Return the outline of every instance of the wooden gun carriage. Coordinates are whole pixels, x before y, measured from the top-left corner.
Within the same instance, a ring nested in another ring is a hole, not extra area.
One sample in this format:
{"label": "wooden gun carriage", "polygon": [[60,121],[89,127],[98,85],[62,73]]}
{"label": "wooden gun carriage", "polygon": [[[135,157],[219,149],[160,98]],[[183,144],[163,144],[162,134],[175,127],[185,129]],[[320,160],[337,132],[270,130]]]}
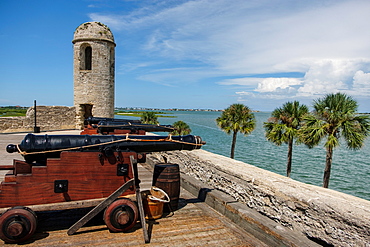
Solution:
{"label": "wooden gun carriage", "polygon": [[[24,241],[31,237],[37,228],[37,216],[31,208],[35,208],[39,211],[55,210],[54,206],[58,204],[58,208],[73,208],[95,206],[90,212],[68,230],[69,236],[75,232],[99,212],[105,209],[104,221],[109,229],[114,232],[127,231],[135,225],[140,212],[140,217],[144,217],[140,192],[140,183],[137,172],[137,163],[144,163],[146,153],[151,152],[177,150],[189,150],[198,149],[204,144],[200,137],[191,135],[183,136],[156,136],[72,135],[37,135],[27,134],[20,144],[16,145],[11,144],[6,147],[9,153],[18,152],[24,156],[24,160],[14,160],[12,166],[3,166],[3,169],[11,170],[0,185],[0,234],[1,239],[9,243],[15,243]],[[137,204],[125,197],[130,195],[136,195]],[[141,223],[145,225],[145,219],[141,218]],[[144,230],[144,236],[146,243],[148,240]]]}

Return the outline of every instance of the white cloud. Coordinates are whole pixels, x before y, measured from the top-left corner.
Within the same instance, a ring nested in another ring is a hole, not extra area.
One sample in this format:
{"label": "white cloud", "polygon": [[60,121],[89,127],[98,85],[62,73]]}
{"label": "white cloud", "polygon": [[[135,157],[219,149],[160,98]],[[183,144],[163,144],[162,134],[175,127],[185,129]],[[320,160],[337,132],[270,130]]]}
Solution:
{"label": "white cloud", "polygon": [[252,88],[253,90],[252,92],[242,91],[236,92],[237,95],[242,96],[250,96],[254,95],[254,97],[264,97],[269,93],[269,97],[273,97],[274,93],[280,98],[282,94],[286,96],[296,93],[297,89],[303,82],[300,78],[235,78],[233,79],[227,79],[217,83],[220,85],[224,85],[228,86],[233,85],[242,86],[245,88]]}
{"label": "white cloud", "polygon": [[[166,56],[180,56],[184,59],[200,59],[226,72],[239,73],[269,73],[302,69],[302,64],[297,64],[296,60],[313,57],[317,59],[359,56],[363,56],[362,49],[357,49],[357,45],[370,47],[367,43],[370,38],[370,34],[365,31],[370,17],[364,9],[370,9],[370,4],[363,1],[356,3],[341,2],[323,7],[316,3],[304,6],[298,6],[289,1],[276,1],[276,11],[264,7],[267,3],[263,1],[253,5],[245,1],[193,1],[170,9],[166,9],[142,20],[141,24],[153,27],[154,32],[148,36],[151,47]],[[157,38],[153,44],[152,34]],[[290,9],[284,7],[290,3]]]}
{"label": "white cloud", "polygon": [[370,49],[370,33],[366,32],[370,18],[367,11],[370,7],[370,1],[329,1],[324,4],[320,1],[310,1],[305,3],[293,1],[261,1],[255,2],[240,0],[231,1],[227,0],[200,0],[184,2],[174,5],[158,4],[154,7],[149,5],[124,15],[105,15],[97,13],[90,14],[90,18],[94,20],[101,20],[113,28],[127,32],[134,32],[142,36],[145,49],[149,52],[157,52],[158,56],[172,57],[176,59],[194,59],[203,61],[222,70],[226,73],[270,73],[286,71],[301,71],[306,68],[300,61],[305,58],[313,58],[318,59],[363,56],[364,47]]}
{"label": "white cloud", "polygon": [[111,28],[118,29],[120,29],[121,26],[125,25],[125,21],[120,17],[115,15],[103,15],[95,13],[91,13],[89,16],[92,21],[98,21],[107,25]]}
{"label": "white cloud", "polygon": [[249,86],[257,86],[260,82],[264,80],[263,78],[235,78],[231,79],[226,79],[222,81],[216,83],[222,85],[232,85]]}
{"label": "white cloud", "polygon": [[158,63],[150,62],[141,61],[143,62],[134,63],[132,60],[132,62],[121,64],[118,69],[117,73],[122,74],[133,71],[140,69],[144,69],[150,67],[158,65]]}
{"label": "white cloud", "polygon": [[360,70],[356,72],[353,78],[353,87],[352,89],[355,95],[357,95],[366,96],[370,98],[370,73],[366,73],[361,70]]}
{"label": "white cloud", "polygon": [[[234,0],[195,0],[193,1],[156,1],[156,5],[147,5],[121,15],[109,15],[97,13],[90,14],[91,19],[101,21],[117,31],[125,39],[135,39],[140,45],[136,53],[148,55],[142,59],[154,59],[162,62],[162,67],[174,68],[178,66],[179,70],[170,71],[147,67],[139,79],[157,82],[165,85],[188,80],[201,83],[206,78],[218,77],[233,78],[221,80],[217,84],[227,87],[238,86],[237,96],[269,98],[315,97],[326,93],[342,91],[355,95],[370,96],[369,84],[370,58],[367,54],[370,49],[370,33],[368,31],[370,0],[329,0],[324,2],[319,0],[307,1],[285,0],[270,1],[266,0],[256,1]],[[287,78],[283,75],[287,72],[299,72],[304,74],[304,78]],[[202,64],[198,68],[194,69],[194,64]],[[283,74],[280,79],[276,74]],[[188,65],[188,69],[180,69]]]}
{"label": "white cloud", "polygon": [[296,78],[265,78],[260,84],[259,82],[257,89],[254,91],[261,92],[275,92],[283,90],[286,91],[294,91],[296,90],[294,86],[301,85],[302,81]]}
{"label": "white cloud", "polygon": [[[319,97],[329,93],[344,92],[360,99],[364,97],[370,98],[370,60],[362,59],[320,59],[316,61],[312,60],[306,62],[308,69],[303,78],[286,78],[282,77],[276,78],[238,78],[223,80],[217,84],[228,86],[235,85],[244,87],[245,91],[239,91],[235,92],[239,101],[244,101],[251,98],[283,100],[313,98]],[[249,88],[253,88],[252,90],[246,91]]]}
{"label": "white cloud", "polygon": [[365,86],[366,88],[370,87],[370,73],[365,73],[361,70],[360,70],[356,72],[353,78],[354,80],[353,86],[354,88],[358,88],[362,86]]}
{"label": "white cloud", "polygon": [[[302,96],[322,95],[324,94],[342,91],[343,92],[350,92],[353,86],[355,77],[359,70],[370,70],[370,60],[358,59],[325,59],[314,62],[306,73],[304,79],[304,85],[298,89],[299,94],[297,95]],[[357,78],[361,77],[361,75],[358,75]]]}
{"label": "white cloud", "polygon": [[256,95],[254,93],[245,91],[239,91],[241,92],[236,92],[237,95],[244,96],[250,96],[255,97]]}

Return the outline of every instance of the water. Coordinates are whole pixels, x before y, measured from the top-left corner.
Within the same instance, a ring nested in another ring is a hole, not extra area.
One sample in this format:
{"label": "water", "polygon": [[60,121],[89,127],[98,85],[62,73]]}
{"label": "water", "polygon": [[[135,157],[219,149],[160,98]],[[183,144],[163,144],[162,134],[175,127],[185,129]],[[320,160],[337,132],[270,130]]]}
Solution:
{"label": "water", "polygon": [[[368,159],[370,152],[370,139],[368,137],[363,148],[357,151],[349,150],[343,145],[335,149],[334,152],[329,188],[365,199],[370,201],[370,190],[368,186],[370,179],[370,159]],[[287,145],[277,146],[266,140],[263,124],[270,117],[270,113],[259,112],[255,114],[257,122],[256,128],[251,134],[246,137],[242,134],[238,134],[235,153],[235,159],[282,175],[286,176],[287,149]],[[203,149],[218,154],[229,157],[230,155],[232,136],[227,134],[217,127],[215,119],[222,114],[219,112],[210,112],[200,111],[196,112],[184,111],[175,112],[170,110],[171,115],[176,116],[176,118],[158,118],[160,124],[172,124],[177,121],[181,120],[187,123],[192,130],[191,134],[200,136],[208,143],[201,148]],[[322,186],[322,182],[325,165],[325,159],[326,151],[322,144],[309,150],[305,145],[295,145],[293,148],[293,157],[291,178],[306,183],[319,186]]]}

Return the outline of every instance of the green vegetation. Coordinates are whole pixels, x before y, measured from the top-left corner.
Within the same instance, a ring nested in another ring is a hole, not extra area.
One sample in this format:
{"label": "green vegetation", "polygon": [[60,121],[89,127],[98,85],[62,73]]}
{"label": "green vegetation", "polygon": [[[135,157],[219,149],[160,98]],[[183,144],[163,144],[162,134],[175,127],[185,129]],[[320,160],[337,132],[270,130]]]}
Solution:
{"label": "green vegetation", "polygon": [[233,134],[231,150],[230,158],[234,158],[234,154],[236,142],[237,133],[240,132],[247,136],[255,129],[256,123],[255,117],[251,110],[246,106],[242,104],[233,104],[222,113],[220,117],[216,119],[217,125],[228,134],[234,133]]}
{"label": "green vegetation", "polygon": [[0,117],[11,117],[22,116],[26,116],[26,114],[28,107],[11,106],[7,106],[5,107],[0,107]]}
{"label": "green vegetation", "polygon": [[293,144],[294,140],[298,138],[298,130],[302,127],[303,117],[310,111],[306,105],[302,105],[297,101],[285,103],[281,108],[276,108],[271,114],[272,117],[267,120],[269,121],[264,123],[264,127],[266,131],[266,138],[270,141],[279,146],[283,143],[288,144],[287,167],[286,173],[288,178],[289,176],[290,178],[292,160],[292,156]]}
{"label": "green vegetation", "polygon": [[340,145],[339,138],[343,139],[349,149],[357,150],[362,147],[365,139],[370,133],[370,116],[356,113],[359,104],[351,97],[345,94],[339,93],[334,94],[329,94],[324,97],[314,101],[313,108],[315,110],[304,118],[304,124],[300,130],[299,129],[300,140],[310,148],[320,144],[321,140],[326,139],[324,145],[326,149],[326,165],[323,180],[323,187],[328,188],[330,176],[333,153],[333,150]]}
{"label": "green vegetation", "polygon": [[[121,111],[116,111],[115,114],[123,116],[141,117],[143,114],[144,113],[148,111],[125,111],[119,110]],[[159,119],[159,117],[166,118],[176,118],[176,116],[170,116],[167,114],[173,114],[171,113],[161,112],[151,111],[149,112],[153,112]]]}
{"label": "green vegetation", "polygon": [[[277,108],[271,113],[271,117],[264,124],[266,139],[279,146],[285,143],[288,145],[287,166],[286,173],[290,178],[292,162],[292,151],[294,142],[297,144],[305,144],[307,147],[312,148],[323,143],[326,150],[326,164],[323,179],[323,187],[328,188],[329,184],[333,154],[334,149],[340,145],[342,140],[348,149],[356,150],[360,149],[364,144],[365,140],[370,134],[370,114],[357,113],[358,103],[351,97],[342,93],[329,94],[313,101],[313,111],[309,112],[308,106],[299,103],[298,101],[288,102]],[[217,125],[228,134],[233,133],[231,152],[230,157],[234,159],[234,153],[236,142],[237,133],[240,132],[246,135],[250,134],[255,128],[255,119],[253,114],[250,109],[242,104],[233,104],[229,108],[225,109],[221,116],[215,120]]]}
{"label": "green vegetation", "polygon": [[141,116],[141,119],[140,119],[142,123],[147,124],[159,124],[159,122],[158,122],[156,114],[153,112],[143,112]]}
{"label": "green vegetation", "polygon": [[182,121],[178,121],[174,123],[173,122],[173,127],[176,129],[170,133],[173,135],[186,135],[191,133],[191,129],[190,129],[189,125]]}

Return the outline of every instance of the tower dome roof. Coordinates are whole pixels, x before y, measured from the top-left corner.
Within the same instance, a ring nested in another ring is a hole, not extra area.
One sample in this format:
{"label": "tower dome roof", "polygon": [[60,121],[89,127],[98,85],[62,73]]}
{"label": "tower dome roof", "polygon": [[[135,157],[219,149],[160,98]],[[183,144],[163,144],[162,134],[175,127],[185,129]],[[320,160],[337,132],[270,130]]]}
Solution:
{"label": "tower dome roof", "polygon": [[114,39],[113,35],[108,26],[99,22],[86,22],[77,27],[74,33],[74,38],[72,42],[74,43],[78,41],[93,40],[102,40],[114,43]]}

